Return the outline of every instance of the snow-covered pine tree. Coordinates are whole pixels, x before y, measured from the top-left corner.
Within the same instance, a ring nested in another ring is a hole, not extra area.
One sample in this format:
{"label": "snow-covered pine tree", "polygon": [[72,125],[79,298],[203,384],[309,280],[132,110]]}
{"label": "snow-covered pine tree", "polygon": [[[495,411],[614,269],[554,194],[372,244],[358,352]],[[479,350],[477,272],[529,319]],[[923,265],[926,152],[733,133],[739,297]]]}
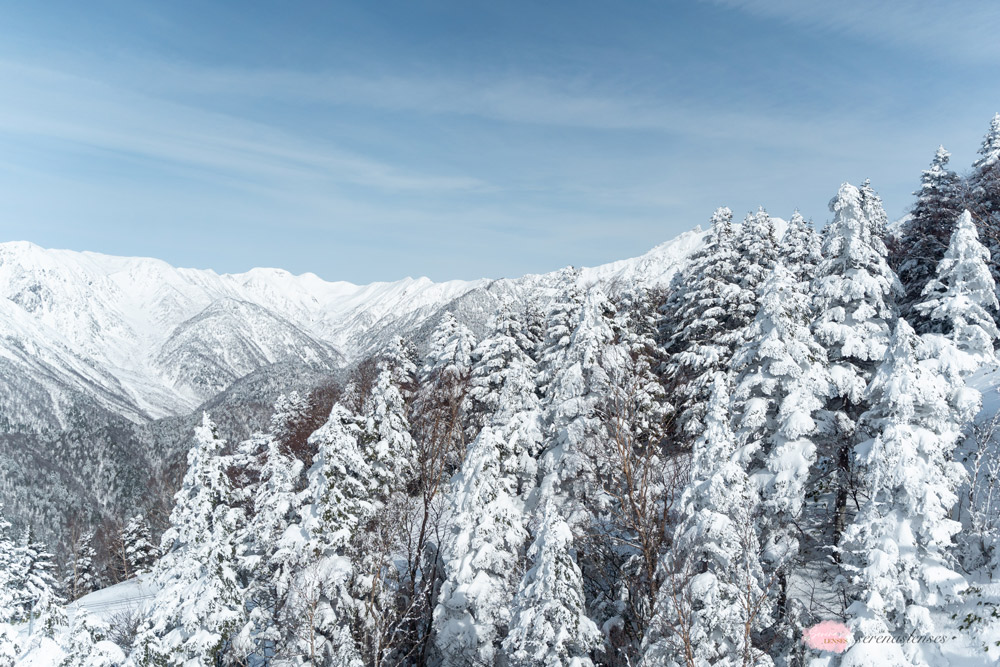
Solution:
{"label": "snow-covered pine tree", "polygon": [[491,421],[495,427],[495,431],[501,435],[499,446],[501,472],[513,479],[515,492],[519,497],[524,498],[535,488],[538,465],[536,459],[543,447],[543,412],[536,385],[536,365],[526,353],[511,359],[500,395],[500,408]]}
{"label": "snow-covered pine tree", "polygon": [[12,532],[12,526],[5,518],[2,505],[0,505],[0,667],[14,667],[23,648],[24,640],[20,630],[17,626],[26,620],[23,614],[25,594],[24,589],[24,560],[18,552],[18,547]]}
{"label": "snow-covered pine tree", "polygon": [[389,370],[391,374],[391,381],[398,389],[404,400],[408,402],[412,400],[417,375],[416,358],[416,353],[411,342],[400,336],[394,336],[384,350],[378,360],[379,368]]}
{"label": "snow-covered pine tree", "polygon": [[746,328],[753,320],[759,309],[760,289],[774,265],[778,255],[778,249],[773,221],[762,206],[757,212],[746,216],[736,240],[737,261],[735,267],[740,289],[733,315],[735,319],[732,325],[731,339],[722,337],[733,348],[743,343]]}
{"label": "snow-covered pine tree", "polygon": [[[2,505],[0,505],[0,634],[4,625],[20,621],[23,574],[20,570],[22,562],[17,553],[17,546],[12,533],[12,524],[5,518]],[[5,653],[0,648],[0,661]],[[0,643],[4,637],[0,635]]]}
{"label": "snow-covered pine tree", "polygon": [[0,667],[15,667],[18,657],[22,651],[22,636],[16,627],[0,619]]}
{"label": "snow-covered pine tree", "polygon": [[472,363],[472,352],[476,343],[474,335],[465,325],[458,322],[453,313],[449,311],[444,314],[431,336],[428,352],[421,373],[422,380],[437,376],[461,378],[468,374]]}
{"label": "snow-covered pine tree", "polygon": [[968,178],[968,206],[972,211],[984,242],[992,254],[991,269],[995,280],[1000,280],[1000,113],[996,113],[978,152],[979,156],[972,165],[972,171]]}
{"label": "snow-covered pine tree", "polygon": [[584,296],[578,284],[579,270],[572,267],[568,267],[559,271],[554,278],[552,289],[555,293],[546,316],[545,325],[545,334],[540,346],[538,354],[539,373],[538,384],[543,396],[551,392],[549,387],[559,369],[567,365],[565,360],[573,332],[577,325]]}
{"label": "snow-covered pine tree", "polygon": [[355,572],[353,541],[374,515],[378,506],[371,496],[371,465],[364,455],[361,442],[362,431],[361,420],[340,403],[334,405],[328,421],[309,438],[316,455],[307,477],[306,501],[301,510],[301,539],[291,530],[283,540],[288,548],[296,549],[299,559],[287,593],[286,613],[289,654],[304,656],[309,665],[335,664],[337,655],[351,663],[357,654],[356,640],[351,631],[358,623],[358,603],[350,591]]}
{"label": "snow-covered pine tree", "polygon": [[[854,602],[848,610],[856,637],[914,632],[920,635],[940,634],[930,611],[932,607],[956,598],[967,583],[953,568],[952,541],[962,526],[950,517],[957,500],[957,487],[965,475],[961,465],[953,460],[953,449],[964,425],[980,410],[979,393],[965,386],[960,378],[950,378],[910,326],[901,318],[896,325],[888,351],[867,392],[872,408],[861,417],[861,429],[872,436],[855,447],[855,454],[862,506],[842,537],[842,562],[853,577],[851,593]],[[869,665],[875,657],[889,661],[882,664],[912,664],[914,646],[886,649],[884,645],[858,642],[845,654],[844,665]]]}
{"label": "snow-covered pine tree", "polygon": [[452,482],[448,500],[452,529],[442,546],[444,579],[433,616],[436,649],[446,666],[490,664],[500,655],[500,645],[507,632],[511,618],[510,605],[516,590],[526,533],[524,528],[523,499],[533,488],[535,465],[532,453],[539,450],[541,441],[540,410],[534,379],[534,361],[515,343],[508,358],[498,401],[498,411],[470,445],[461,469]]}
{"label": "snow-covered pine tree", "polygon": [[586,613],[581,571],[576,563],[571,529],[559,515],[559,508],[552,498],[552,488],[542,489],[543,500],[538,504],[534,540],[527,552],[531,567],[523,575],[512,604],[511,628],[502,644],[509,667],[531,667],[539,664],[548,667],[590,667],[592,663],[589,656],[601,643],[600,631]]}
{"label": "snow-covered pine tree", "polygon": [[824,350],[814,339],[809,328],[811,307],[806,283],[800,282],[779,261],[763,285],[760,310],[748,330],[748,341],[734,356],[733,365],[738,374],[733,399],[739,458],[760,491],[763,510],[756,526],[763,551],[762,564],[769,577],[775,577],[776,584],[772,592],[777,606],[775,624],[777,639],[771,650],[774,656],[793,650],[797,637],[794,609],[790,609],[787,572],[799,555],[800,548],[798,528],[806,495],[806,486],[811,468],[816,460],[817,422],[813,419],[831,393]]}
{"label": "snow-covered pine tree", "polygon": [[69,557],[64,569],[63,589],[69,601],[73,601],[95,590],[96,584],[95,560],[96,556],[96,551],[93,545],[94,531],[90,530],[78,530],[71,541]]}
{"label": "snow-covered pine tree", "polygon": [[859,189],[860,197],[860,207],[869,225],[872,236],[884,241],[887,230],[888,222],[888,218],[885,212],[881,198],[872,187],[870,179],[866,179]]}
{"label": "snow-covered pine tree", "polygon": [[541,306],[538,294],[530,294],[526,296],[519,318],[523,323],[522,331],[526,341],[525,349],[534,362],[538,362],[546,331],[546,316],[545,309]]}
{"label": "snow-covered pine tree", "polygon": [[905,223],[889,257],[890,263],[897,271],[904,293],[900,301],[900,312],[921,334],[925,323],[921,314],[913,310],[913,306],[921,300],[921,295],[928,282],[933,278],[937,264],[943,256],[962,206],[962,183],[957,174],[948,168],[950,154],[940,145],[929,168],[922,172],[921,187],[915,194],[917,200],[911,212],[910,220]]}
{"label": "snow-covered pine tree", "polygon": [[886,246],[873,230],[876,225],[863,210],[861,191],[845,182],[830,205],[835,218],[826,229],[822,260],[812,287],[816,317],[813,324],[814,337],[826,349],[834,395],[828,401],[826,418],[835,426],[819,444],[820,452],[837,471],[834,481],[834,509],[832,543],[837,544],[846,519],[852,446],[857,442],[857,420],[866,407],[864,395],[868,382],[887,349],[892,323],[896,318],[896,299],[901,291],[898,279],[886,262]]}
{"label": "snow-covered pine tree", "polygon": [[13,585],[20,602],[15,606],[17,618],[27,622],[31,622],[51,636],[56,626],[64,621],[64,613],[62,607],[64,601],[57,591],[56,570],[52,554],[48,550],[45,544],[37,539],[33,528],[30,525],[24,529],[20,542],[15,548],[14,555],[15,563],[13,569],[16,578]]}
{"label": "snow-covered pine tree", "polygon": [[813,278],[816,268],[822,259],[821,242],[820,234],[815,229],[811,221],[806,221],[797,209],[789,220],[784,234],[780,242],[779,253],[782,262],[792,275],[793,279],[802,282],[807,282]]}
{"label": "snow-covered pine tree", "polygon": [[978,234],[969,211],[964,211],[957,220],[946,251],[937,266],[935,277],[926,284],[921,302],[914,307],[928,322],[927,329],[944,335],[957,349],[958,354],[942,352],[938,353],[960,373],[967,374],[994,360],[994,343],[1000,335],[994,319],[998,310],[995,282],[989,269],[990,253],[979,241]]}
{"label": "snow-covered pine tree", "polygon": [[158,547],[153,543],[148,523],[142,514],[136,514],[128,520],[125,526],[123,536],[125,548],[125,556],[132,574],[139,575],[151,572],[160,554]]}
{"label": "snow-covered pine tree", "polygon": [[[545,369],[550,378],[543,395],[545,448],[540,461],[540,471],[543,476],[554,472],[558,480],[557,493],[579,502],[594,490],[592,477],[588,472],[591,466],[586,457],[586,441],[600,431],[600,423],[595,414],[597,403],[608,391],[608,377],[601,365],[602,354],[615,338],[610,324],[614,315],[614,306],[596,285],[588,292],[568,337],[568,343],[560,353],[547,355],[549,365]],[[560,334],[550,331],[546,337],[547,341],[552,341]],[[560,321],[556,328],[563,329]]]}
{"label": "snow-covered pine tree", "polygon": [[501,449],[507,445],[498,428],[491,424],[483,428],[470,447],[462,467],[453,482],[451,492],[452,532],[443,547],[444,578],[433,617],[436,649],[444,667],[494,664],[511,619],[510,605],[514,595],[525,535],[522,505],[517,498],[514,477],[503,474]]}
{"label": "snow-covered pine tree", "polygon": [[770,626],[773,605],[768,594],[773,581],[767,578],[760,564],[761,549],[756,536],[756,523],[761,515],[758,493],[740,461],[738,447],[730,425],[728,379],[722,372],[715,375],[703,436],[694,445],[690,484],[683,498],[682,518],[675,532],[672,546],[664,560],[666,580],[660,588],[656,611],[643,646],[642,666],[650,667],[772,665],[767,653],[758,645],[760,632]]}
{"label": "snow-covered pine tree", "polygon": [[664,316],[660,329],[669,358],[666,369],[668,398],[678,411],[671,436],[681,449],[688,449],[703,430],[703,420],[709,398],[711,379],[717,371],[728,369],[731,357],[742,331],[738,331],[738,318],[734,317],[741,289],[736,271],[737,257],[731,211],[727,208],[719,208],[713,215],[705,246],[692,257],[687,272],[678,275],[672,286],[672,290],[661,310]]}
{"label": "snow-covered pine tree", "polygon": [[68,641],[64,647],[65,657],[58,667],[114,667],[124,664],[126,657],[121,648],[109,639],[110,626],[102,620],[91,615],[84,608],[79,608],[75,612],[67,637]]}
{"label": "snow-covered pine tree", "polygon": [[[170,525],[161,542],[162,557],[158,562],[153,575],[159,590],[152,606],[153,614],[149,630],[157,639],[155,654],[141,657],[140,664],[202,665],[212,667],[220,661],[234,658],[232,640],[245,623],[244,583],[241,575],[238,550],[238,532],[245,520],[228,476],[228,458],[224,453],[225,441],[220,438],[215,425],[205,412],[200,426],[195,429],[195,441],[188,454],[188,468],[171,514]],[[141,642],[139,649],[142,653],[149,645]]]}
{"label": "snow-covered pine tree", "polygon": [[394,493],[405,490],[413,480],[413,465],[415,446],[410,430],[408,397],[413,389],[415,368],[402,338],[396,337],[383,358],[376,380],[364,402],[361,417],[361,440],[362,450],[372,475],[366,480],[373,500],[385,504]]}
{"label": "snow-covered pine tree", "polygon": [[[598,286],[591,288],[578,312],[578,318],[568,337],[568,343],[559,353],[543,356],[543,364],[548,360],[549,379],[543,398],[543,421],[544,447],[539,459],[538,468],[543,487],[551,487],[561,516],[566,521],[574,535],[585,536],[606,512],[607,500],[594,465],[600,462],[591,454],[606,441],[602,422],[597,413],[599,403],[609,392],[609,378],[601,364],[602,358],[614,339],[612,325],[615,314],[614,306]],[[600,552],[591,551],[581,560],[580,566],[590,577],[584,584],[588,602],[601,584],[604,570]],[[546,338],[552,342],[557,335],[550,331]],[[615,615],[619,609],[608,610],[609,615]]]}
{"label": "snow-covered pine tree", "polygon": [[[413,411],[413,425],[418,451],[415,462],[418,468],[426,467],[431,459],[436,463],[429,463],[434,468],[439,460],[452,470],[456,469],[465,449],[466,426],[470,422],[473,400],[470,394],[473,369],[473,354],[476,348],[476,341],[471,331],[457,320],[451,312],[446,312],[435,330],[421,374]],[[417,477],[428,481],[439,476],[427,470],[417,470]]]}
{"label": "snow-covered pine tree", "polygon": [[489,423],[500,408],[500,399],[510,368],[515,364],[530,361],[533,344],[525,333],[525,324],[510,298],[503,298],[491,322],[490,333],[476,347],[473,354],[474,361],[470,383],[470,396],[472,404],[470,435],[472,439],[483,426]]}
{"label": "snow-covered pine tree", "polygon": [[286,647],[286,638],[282,626],[291,580],[300,561],[301,531],[293,526],[299,518],[304,495],[298,491],[304,464],[294,456],[272,434],[256,436],[251,440],[262,439],[263,443],[242,444],[241,448],[256,452],[262,450],[261,460],[257,463],[257,483],[246,491],[246,501],[252,510],[252,517],[240,532],[241,567],[247,576],[246,595],[251,608],[240,640],[246,644],[255,644],[260,652],[270,646],[279,654]]}
{"label": "snow-covered pine tree", "polygon": [[410,418],[410,402],[415,393],[414,366],[411,349],[397,336],[381,360],[376,379],[363,403],[359,419],[360,430],[358,442],[369,474],[360,478],[367,486],[367,499],[380,519],[362,524],[351,547],[357,552],[353,565],[350,593],[355,599],[365,602],[356,606],[358,626],[355,636],[361,655],[377,667],[382,665],[396,649],[401,619],[395,608],[395,601],[400,590],[401,573],[394,560],[401,552],[411,506],[409,493],[417,490],[422,482],[416,478],[416,467],[419,451],[411,433]]}

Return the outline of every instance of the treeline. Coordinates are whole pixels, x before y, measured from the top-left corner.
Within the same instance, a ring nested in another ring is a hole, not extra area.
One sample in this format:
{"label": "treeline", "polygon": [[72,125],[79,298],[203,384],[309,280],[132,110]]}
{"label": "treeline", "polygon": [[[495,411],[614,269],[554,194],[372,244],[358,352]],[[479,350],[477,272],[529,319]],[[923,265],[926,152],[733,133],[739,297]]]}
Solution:
{"label": "treeline", "polygon": [[[890,231],[880,199],[870,184],[842,186],[831,204],[834,219],[820,232],[796,212],[781,235],[763,208],[735,226],[728,208],[715,211],[703,246],[663,292],[634,286],[610,297],[569,269],[525,299],[504,301],[482,341],[452,315],[443,316],[423,356],[400,338],[381,355],[357,366],[333,406],[293,393],[277,402],[269,431],[236,443],[226,443],[207,414],[198,430],[151,577],[159,591],[148,611],[115,635],[122,659],[133,665],[651,665],[803,665],[802,629],[822,619],[842,619],[860,639],[898,633],[945,634],[971,582],[998,569],[997,448],[991,428],[971,429],[982,398],[965,380],[995,362],[997,247],[1000,230],[1000,115],[996,116],[969,177],[950,173],[943,149],[926,172],[909,222]],[[43,630],[29,640],[0,625],[0,656],[29,653],[59,641],[68,656],[113,656],[107,627],[81,613],[70,630],[59,630],[61,603],[53,578],[3,578],[0,623],[36,618]],[[932,654],[879,643],[882,664],[935,664]],[[843,656],[844,664],[867,664],[877,645],[859,640]],[[978,619],[964,629],[979,634],[990,621]]]}

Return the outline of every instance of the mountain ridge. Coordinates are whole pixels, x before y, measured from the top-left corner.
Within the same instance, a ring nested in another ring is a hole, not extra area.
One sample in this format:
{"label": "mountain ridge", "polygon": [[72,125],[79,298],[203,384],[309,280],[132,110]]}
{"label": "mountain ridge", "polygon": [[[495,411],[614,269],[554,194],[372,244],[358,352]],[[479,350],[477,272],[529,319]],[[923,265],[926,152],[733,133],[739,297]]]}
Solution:
{"label": "mountain ridge", "polygon": [[[0,293],[4,323],[0,328],[0,356],[10,368],[0,378],[13,402],[8,408],[15,416],[8,429],[57,430],[67,427],[67,409],[61,404],[92,403],[136,422],[185,414],[240,378],[268,364],[291,361],[329,372],[373,352],[391,336],[418,331],[449,308],[471,307],[472,324],[488,318],[503,292],[519,300],[551,280],[557,272],[525,275],[517,278],[435,281],[422,277],[358,285],[345,281],[327,281],[310,272],[297,275],[277,267],[256,267],[242,273],[218,273],[213,270],[176,267],[154,257],[123,257],[95,252],[45,248],[29,241],[0,242]],[[663,243],[640,256],[578,270],[579,286],[665,283],[701,243],[704,233],[698,228]],[[16,400],[25,378],[40,385],[24,395],[49,395],[47,410],[32,412]],[[220,314],[221,303],[248,305]],[[41,370],[27,358],[49,364]],[[213,369],[209,379],[198,369]]]}

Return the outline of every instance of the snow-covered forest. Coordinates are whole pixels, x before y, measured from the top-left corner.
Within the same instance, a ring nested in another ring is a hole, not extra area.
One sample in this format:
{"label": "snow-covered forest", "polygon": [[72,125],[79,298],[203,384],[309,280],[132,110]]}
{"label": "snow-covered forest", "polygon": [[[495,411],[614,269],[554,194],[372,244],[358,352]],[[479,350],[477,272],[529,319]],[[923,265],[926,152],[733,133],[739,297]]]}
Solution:
{"label": "snow-covered forest", "polygon": [[[958,175],[941,147],[920,179],[910,216],[891,224],[873,183],[840,185],[819,228],[797,211],[784,221],[759,208],[739,222],[722,207],[669,274],[648,265],[587,280],[574,268],[485,292],[441,289],[439,309],[399,320],[368,348],[345,334],[338,341],[362,351],[343,354],[280,320],[317,375],[308,377],[267,364],[201,379],[185,361],[185,388],[169,400],[201,407],[164,417],[94,390],[103,411],[128,417],[80,430],[97,398],[67,392],[60,419],[39,429],[6,416],[1,483],[10,498],[63,493],[43,509],[28,499],[0,512],[0,665],[329,665],[337,667],[426,666],[824,666],[987,665],[1000,661],[1000,373],[997,363],[1000,265],[1000,114],[996,115],[968,173]],[[802,639],[823,620],[846,625],[845,641],[814,645]],[[147,592],[108,612],[97,601],[131,581]],[[59,472],[30,470],[46,441],[62,456]],[[253,369],[258,378],[224,401],[220,390]],[[135,468],[113,468],[130,456],[121,443],[143,443]],[[184,358],[185,340],[176,337],[162,365]],[[94,481],[106,480],[116,493],[102,500]]]}

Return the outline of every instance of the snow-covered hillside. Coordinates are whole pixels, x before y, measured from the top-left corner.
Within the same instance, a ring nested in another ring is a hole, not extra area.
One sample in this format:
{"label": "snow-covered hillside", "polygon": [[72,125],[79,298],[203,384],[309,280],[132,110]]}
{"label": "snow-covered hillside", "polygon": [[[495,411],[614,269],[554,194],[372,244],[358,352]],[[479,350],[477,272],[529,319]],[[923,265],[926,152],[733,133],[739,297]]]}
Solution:
{"label": "snow-covered hillside", "polygon": [[[296,276],[277,269],[255,269],[243,274],[220,275],[210,270],[178,269],[156,259],[115,257],[93,253],[43,249],[27,242],[0,243],[0,358],[3,370],[0,389],[6,398],[7,420],[25,426],[44,416],[65,428],[67,404],[79,393],[114,413],[138,420],[185,413],[244,375],[266,364],[293,359],[312,366],[330,367],[343,362],[343,341],[400,316],[444,303],[474,288],[478,283],[458,281],[436,284],[424,278],[359,286],[344,282],[328,283],[311,274]],[[17,396],[31,397],[22,406]]]}
{"label": "snow-covered hillside", "polygon": [[[6,430],[67,429],[74,405],[94,405],[134,421],[187,413],[237,380],[269,364],[291,360],[312,368],[331,369],[367,353],[390,333],[414,332],[459,298],[480,304],[472,319],[484,324],[496,303],[495,293],[521,295],[546,282],[548,276],[526,276],[520,279],[435,282],[422,278],[358,285],[345,282],[327,282],[310,273],[296,276],[279,269],[256,268],[241,274],[218,274],[213,271],[177,268],[157,259],[116,257],[89,252],[45,249],[27,242],[0,243],[0,396],[4,401]],[[664,284],[704,239],[701,230],[686,233],[639,257],[580,271],[580,284]]]}

